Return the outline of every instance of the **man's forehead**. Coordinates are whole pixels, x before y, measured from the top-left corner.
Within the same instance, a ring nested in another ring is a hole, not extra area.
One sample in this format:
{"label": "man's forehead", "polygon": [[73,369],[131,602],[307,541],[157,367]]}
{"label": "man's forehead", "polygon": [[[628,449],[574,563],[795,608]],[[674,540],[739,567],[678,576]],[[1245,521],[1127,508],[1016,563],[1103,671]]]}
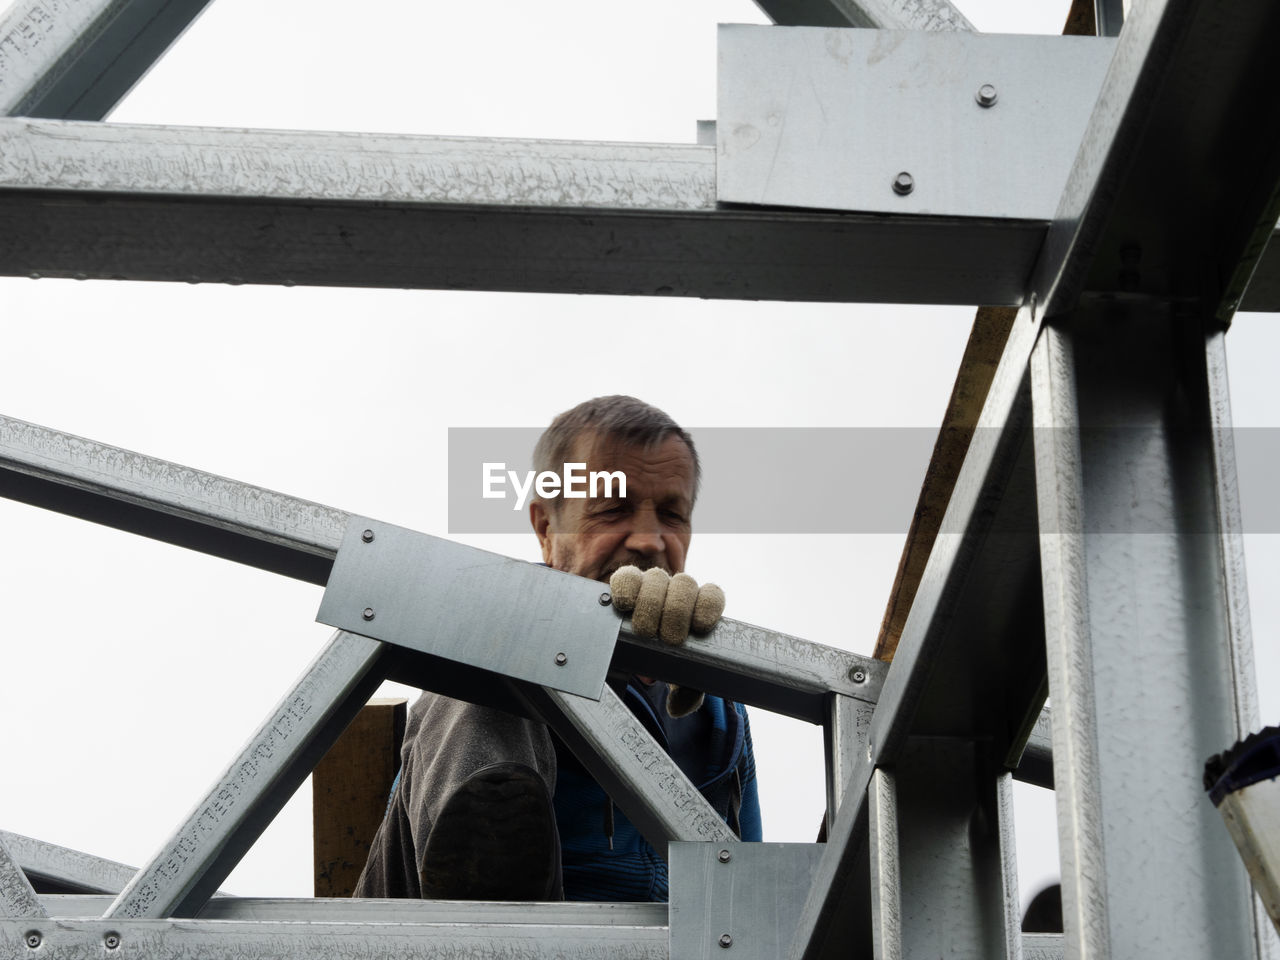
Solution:
{"label": "man's forehead", "polygon": [[629,474],[638,472],[637,481],[663,479],[688,484],[688,495],[692,495],[695,470],[693,456],[687,444],[677,435],[669,435],[656,443],[630,442],[624,438],[591,432],[578,435],[572,447],[572,457],[575,462],[586,462],[592,470],[622,470]]}

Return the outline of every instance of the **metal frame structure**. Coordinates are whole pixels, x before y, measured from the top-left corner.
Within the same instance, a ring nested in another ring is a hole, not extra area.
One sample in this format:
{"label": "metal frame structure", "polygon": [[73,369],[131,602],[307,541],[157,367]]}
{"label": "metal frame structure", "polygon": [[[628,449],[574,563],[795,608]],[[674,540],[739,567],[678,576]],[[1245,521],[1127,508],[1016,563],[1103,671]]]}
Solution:
{"label": "metal frame structure", "polygon": [[[1056,208],[1032,219],[749,207],[719,197],[716,147],[473,141],[140,128],[97,124],[204,4],[134,0],[18,0],[0,26],[0,274],[669,294],[690,296],[1009,304],[1020,307],[891,665],[726,620],[703,645],[668,650],[620,631],[611,667],[645,671],[824,725],[827,734],[829,839],[824,848],[744,850],[607,687],[597,701],[451,659],[448,642],[425,649],[339,630],[161,850],[121,885],[121,867],[0,834],[0,954],[13,957],[478,956],[680,958],[730,947],[755,957],[1134,957],[1277,957],[1270,926],[1198,781],[1202,759],[1257,723],[1222,345],[1233,311],[1280,304],[1269,241],[1280,204],[1280,101],[1272,95],[1280,11],[1268,0],[1142,0],[1118,29],[1119,3],[1098,0],[1098,19],[1116,46]],[[672,905],[536,905],[255,901],[214,896],[216,887],[382,677],[471,697],[496,687],[504,704],[552,724],[673,863]],[[315,583],[326,583],[346,540],[373,521],[19,421],[0,419],[0,494]],[[1066,929],[1062,939],[1020,935],[1010,817],[1010,770],[1057,789]],[[779,25],[964,30],[970,26],[945,0],[760,0]],[[466,603],[492,605],[503,569],[477,550],[424,540],[423,551],[493,566]],[[27,877],[51,877],[73,894],[37,895]]]}

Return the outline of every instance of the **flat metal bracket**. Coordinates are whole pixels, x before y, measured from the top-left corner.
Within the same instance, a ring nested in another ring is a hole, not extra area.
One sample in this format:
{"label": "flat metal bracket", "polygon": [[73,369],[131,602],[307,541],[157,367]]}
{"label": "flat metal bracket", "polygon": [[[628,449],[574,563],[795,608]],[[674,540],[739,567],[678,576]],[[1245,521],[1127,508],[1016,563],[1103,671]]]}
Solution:
{"label": "flat metal bracket", "polygon": [[1092,37],[1046,37],[799,27],[721,25],[719,31],[717,199],[721,202],[884,213],[1052,220],[1115,47],[1114,40]]}
{"label": "flat metal bracket", "polygon": [[610,605],[600,603],[608,588],[599,583],[366,518],[354,517],[346,529],[316,620],[358,634],[599,701],[622,620]]}
{"label": "flat metal bracket", "polygon": [[[736,960],[773,960],[786,954],[824,846],[819,844],[781,843],[671,843],[669,850],[670,876],[670,956],[682,960],[722,960],[730,955]],[[733,954],[724,953],[731,946]]]}

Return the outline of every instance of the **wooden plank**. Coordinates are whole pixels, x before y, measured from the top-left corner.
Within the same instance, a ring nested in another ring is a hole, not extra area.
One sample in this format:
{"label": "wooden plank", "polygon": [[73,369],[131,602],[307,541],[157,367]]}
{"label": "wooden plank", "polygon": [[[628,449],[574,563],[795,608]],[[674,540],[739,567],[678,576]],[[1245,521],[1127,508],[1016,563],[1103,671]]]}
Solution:
{"label": "wooden plank", "polygon": [[[873,654],[876,659],[892,660],[952,492],[1015,316],[1016,308],[980,307],[962,360],[911,523]],[[1096,32],[1093,0],[1072,0],[1063,35],[1092,35]]]}
{"label": "wooden plank", "polygon": [[403,698],[374,698],[365,706],[315,768],[312,776],[315,897],[350,897],[367,858],[373,836],[383,818],[393,782],[400,765],[400,749],[404,733],[407,701]]}

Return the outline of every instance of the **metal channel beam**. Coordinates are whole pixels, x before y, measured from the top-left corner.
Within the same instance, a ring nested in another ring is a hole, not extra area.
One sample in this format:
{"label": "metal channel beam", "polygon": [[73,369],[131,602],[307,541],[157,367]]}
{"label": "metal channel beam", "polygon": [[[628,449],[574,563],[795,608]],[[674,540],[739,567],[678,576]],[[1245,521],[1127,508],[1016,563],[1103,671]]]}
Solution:
{"label": "metal channel beam", "polygon": [[973,26],[956,7],[946,0],[756,0],[756,4],[778,25],[957,31],[973,31]]}
{"label": "metal channel beam", "polygon": [[118,894],[136,873],[137,868],[0,829],[0,844],[6,848],[35,886],[42,891],[52,893],[85,893]]}
{"label": "metal channel beam", "polygon": [[522,685],[523,693],[537,713],[561,737],[592,776],[618,804],[649,843],[665,858],[669,841],[735,842],[738,838],[677,765],[609,686],[598,702],[549,689]]}
{"label": "metal channel beam", "polygon": [[[16,958],[30,956],[46,960],[83,960],[87,957],[109,957],[114,960],[243,960],[250,957],[283,960],[445,960],[492,958],[506,960],[668,960],[668,932],[665,926],[495,924],[346,922],[338,920],[297,921],[60,919],[55,922],[0,921],[0,956]],[[38,952],[27,947],[31,935],[38,937]]]}
{"label": "metal channel beam", "polygon": [[[276,898],[220,897],[210,900],[199,913],[198,920],[289,922],[343,921],[348,923],[491,924],[651,927],[666,927],[669,911],[664,903],[529,902],[525,903],[416,900],[382,900],[331,898]],[[47,895],[40,898],[50,917],[100,918],[113,898],[98,895]]]}
{"label": "metal channel beam", "polygon": [[128,919],[195,916],[312,769],[385,677],[381,664],[386,647],[380,642],[338,631],[176,831],[117,897],[103,917]]}
{"label": "metal channel beam", "polygon": [[15,0],[0,18],[0,114],[82,120],[103,120],[203,10],[210,0]]}
{"label": "metal channel beam", "polygon": [[882,216],[764,209],[715,209],[715,147],[483,140],[103,125],[0,119],[0,275],[558,292],[855,302],[1018,303],[1043,236],[1046,220]]}
{"label": "metal channel beam", "polygon": [[39,918],[48,916],[46,910],[17,861],[11,854],[2,839],[0,839],[0,917]]}
{"label": "metal channel beam", "polygon": [[[0,495],[321,585],[326,583],[352,514],[340,510],[11,418],[0,417]],[[676,648],[636,637],[624,622],[613,664],[614,669],[646,672],[811,722],[823,722],[829,692],[874,703],[887,672],[887,664],[773,631],[726,619],[708,636]],[[434,663],[417,677],[400,673],[396,678],[423,686],[439,673]]]}

